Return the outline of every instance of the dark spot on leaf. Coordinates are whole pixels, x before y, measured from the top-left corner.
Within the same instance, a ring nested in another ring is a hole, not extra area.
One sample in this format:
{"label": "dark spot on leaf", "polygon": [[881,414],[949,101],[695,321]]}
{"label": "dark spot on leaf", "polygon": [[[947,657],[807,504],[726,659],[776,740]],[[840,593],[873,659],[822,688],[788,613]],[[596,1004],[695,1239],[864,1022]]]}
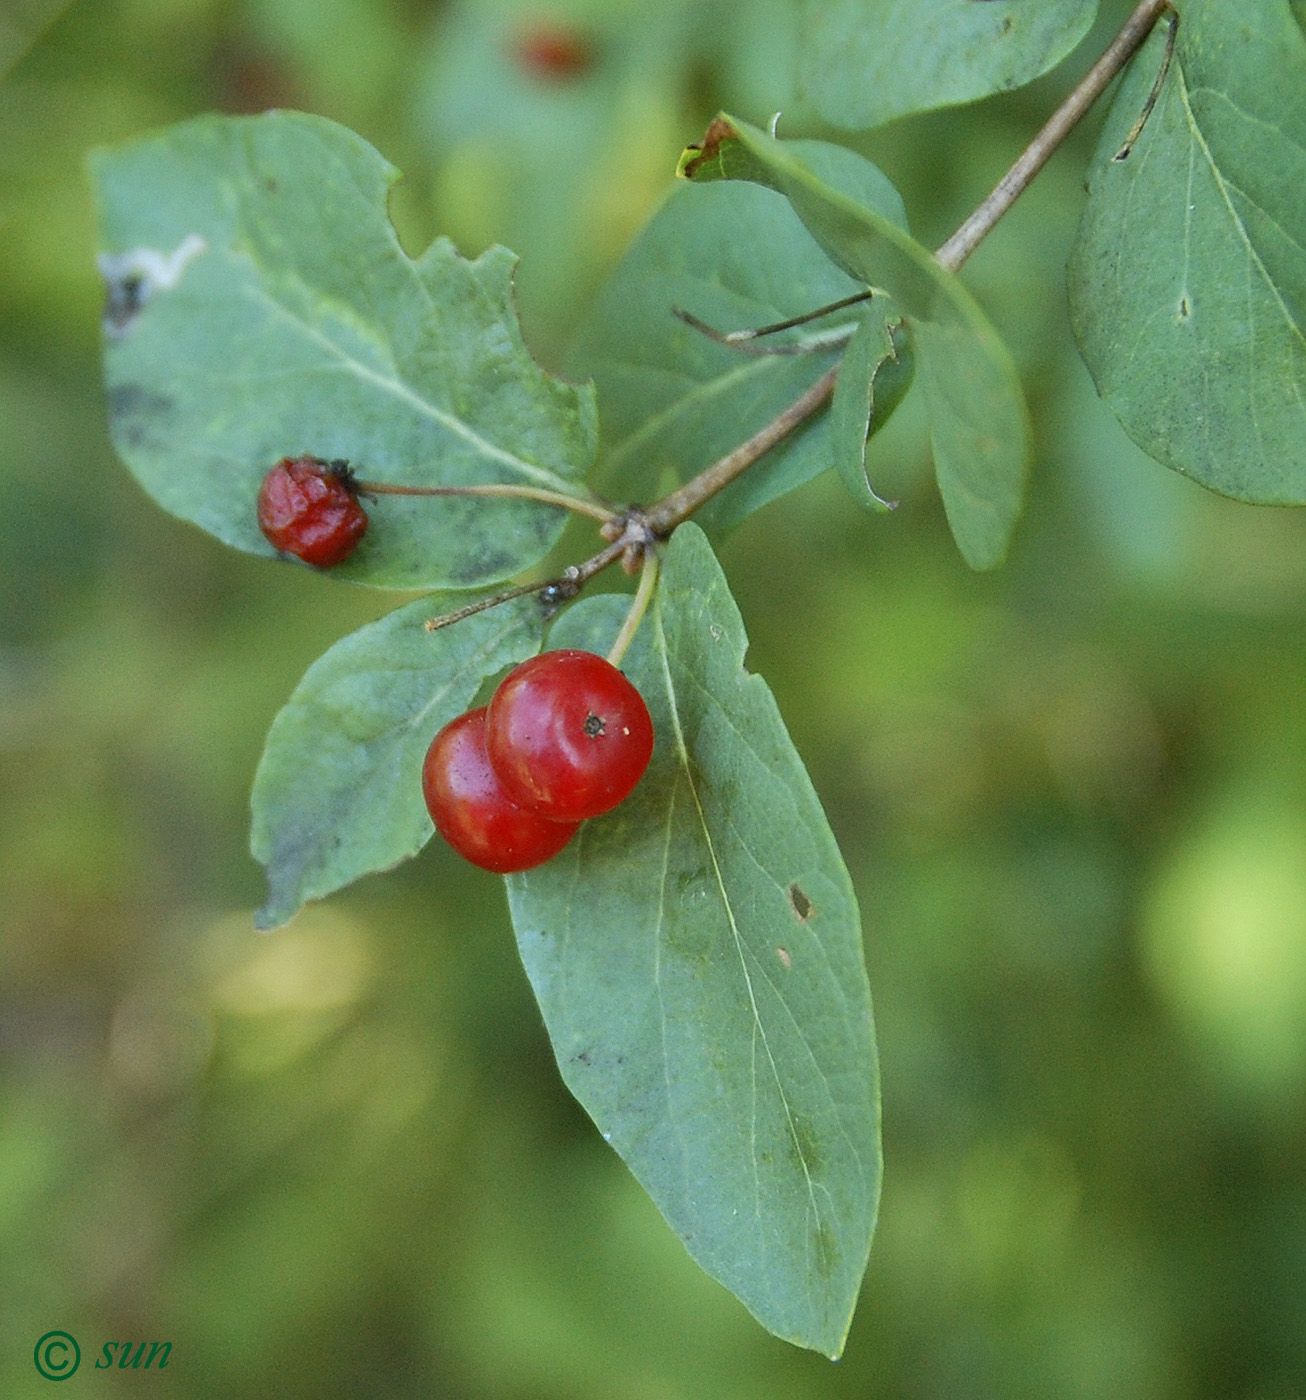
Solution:
{"label": "dark spot on leaf", "polygon": [[579,1063],[587,1067],[591,1065],[590,1053],[587,1049],[578,1053],[572,1057],[573,1062]]}
{"label": "dark spot on leaf", "polygon": [[1006,16],[1002,21],[1000,27],[1000,34],[1005,35],[1010,32],[1013,26],[1013,22],[1010,16]]}
{"label": "dark spot on leaf", "polygon": [[1180,319],[1185,320],[1191,316],[1191,308],[1187,297],[1183,296],[1180,300],[1178,309]]}
{"label": "dark spot on leaf", "polygon": [[107,392],[109,415],[119,435],[129,444],[137,447],[150,439],[152,430],[156,430],[171,415],[175,402],[169,397],[158,394],[139,385],[130,383],[110,387]]}
{"label": "dark spot on leaf", "polygon": [[587,715],[583,725],[583,731],[587,737],[592,739],[603,735],[605,731],[605,721],[598,715],[592,712]]}
{"label": "dark spot on leaf", "polygon": [[146,294],[146,282],[142,275],[134,273],[118,278],[106,279],[106,292],[103,316],[103,326],[106,334],[115,338],[123,336],[144,305]]}
{"label": "dark spot on leaf", "polygon": [[811,917],[814,911],[814,907],[810,899],[798,884],[794,882],[789,887],[788,893],[792,909],[799,922],[807,922]]}
{"label": "dark spot on leaf", "polygon": [[265,188],[269,194],[276,194],[278,191],[278,184],[275,178],[270,177],[265,180]]}

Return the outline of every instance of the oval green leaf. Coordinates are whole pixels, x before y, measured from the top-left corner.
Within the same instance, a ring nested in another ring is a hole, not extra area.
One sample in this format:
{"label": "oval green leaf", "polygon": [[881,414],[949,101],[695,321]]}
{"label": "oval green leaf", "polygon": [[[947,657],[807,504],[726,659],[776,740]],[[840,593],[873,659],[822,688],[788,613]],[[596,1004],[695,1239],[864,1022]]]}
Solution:
{"label": "oval green leaf", "polygon": [[514,599],[431,633],[425,621],[468,600],[435,595],[418,599],[340,640],[311,666],[271,727],[253,787],[251,851],[268,872],[268,898],[254,920],[261,929],[283,924],[308,900],[324,897],[366,874],[388,869],[419,852],[434,832],[420,788],[421,764],[436,732],[468,708],[485,678],[539,650],[545,617],[534,595]]}
{"label": "oval green leaf", "polygon": [[1183,7],[1174,56],[1159,99],[1127,159],[1114,160],[1160,69],[1165,25],[1136,57],[1112,107],[1090,175],[1090,198],[1070,261],[1069,288],[1074,332],[1099,392],[1136,443],[1159,461],[1221,494],[1256,503],[1306,504],[1306,77],[1306,36],[1283,0],[1198,0]]}
{"label": "oval green leaf", "polygon": [[[512,307],[513,256],[499,247],[469,263],[442,239],[414,261],[405,254],[385,213],[386,192],[398,173],[359,136],[323,119],[289,111],[246,118],[204,117],[94,156],[109,300],[105,323],[105,373],[114,445],[131,470],[163,507],[244,551],[274,554],[256,525],[255,503],[262,476],[280,457],[304,454],[349,460],[363,477],[400,484],[512,483],[575,492],[594,457],[596,431],[591,391],[550,378],[530,359]],[[356,581],[391,587],[476,586],[521,572],[553,547],[565,522],[559,508],[517,500],[432,500],[386,496],[369,505],[370,530],[353,556],[332,572]]]}
{"label": "oval green leaf", "polygon": [[[777,1336],[835,1357],[842,1349],[867,1260],[880,1183],[878,1071],[858,912],[851,884],[821,807],[764,681],[743,668],[747,637],[721,570],[701,530],[687,523],[672,536],[655,600],[624,665],[649,704],[658,737],[651,766],[633,796],[611,814],[587,823],[559,858],[508,881],[510,905],[524,963],[538,997],[564,1079],[703,1268],[727,1287]],[[606,650],[622,619],[623,599],[583,600],[554,629],[549,643]]]}
{"label": "oval green leaf", "polygon": [[806,0],[800,33],[799,90],[826,120],[845,128],[866,129],[910,113],[967,102],[1028,83],[1055,65],[1080,42],[1094,20],[1098,0],[984,0]]}

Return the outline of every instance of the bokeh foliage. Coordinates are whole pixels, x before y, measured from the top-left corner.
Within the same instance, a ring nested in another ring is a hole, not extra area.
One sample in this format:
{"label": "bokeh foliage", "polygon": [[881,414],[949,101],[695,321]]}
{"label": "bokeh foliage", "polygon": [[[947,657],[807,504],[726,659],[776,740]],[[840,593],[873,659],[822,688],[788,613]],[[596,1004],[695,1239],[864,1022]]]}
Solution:
{"label": "bokeh foliage", "polygon": [[[786,98],[771,82],[776,6],[754,0],[756,41],[725,46],[714,9],[572,2],[603,64],[572,88],[507,75],[495,131],[450,117],[450,52],[463,30],[511,39],[522,7],[387,0],[81,0],[17,8],[36,34],[0,84],[0,582],[0,1391],[18,1397],[49,1393],[31,1366],[36,1337],[63,1326],[83,1342],[83,1395],[136,1395],[146,1377],[89,1369],[103,1340],[171,1338],[170,1393],[189,1396],[727,1397],[1294,1397],[1306,1392],[1306,839],[1306,521],[1213,498],[1140,456],[1097,400],[1071,345],[1061,288],[1094,130],[1078,135],[969,265],[963,278],[1014,346],[1036,427],[1031,503],[1004,570],[977,578],[951,546],[910,399],[870,450],[872,481],[900,510],[864,516],[828,476],[749,520],[723,550],[753,649],[821,795],[851,868],[867,930],[885,1087],[886,1184],[879,1237],[845,1358],[837,1367],[774,1342],[695,1267],[561,1086],[511,939],[500,885],[434,850],[264,936],[251,932],[262,876],[246,854],[248,789],[267,725],[314,656],[387,606],[379,597],[225,549],[149,505],[111,454],[105,432],[85,148],[200,112],[296,105],[350,124],[408,173],[392,207],[409,251],[445,231],[471,256],[497,236],[523,254],[519,290],[529,336],[556,363],[582,301],[668,182],[679,151],[719,106],[762,121]],[[903,191],[918,238],[941,239],[987,189],[1069,81],[1057,74],[1012,97],[898,124],[860,143]],[[601,117],[603,175],[567,155]]]}

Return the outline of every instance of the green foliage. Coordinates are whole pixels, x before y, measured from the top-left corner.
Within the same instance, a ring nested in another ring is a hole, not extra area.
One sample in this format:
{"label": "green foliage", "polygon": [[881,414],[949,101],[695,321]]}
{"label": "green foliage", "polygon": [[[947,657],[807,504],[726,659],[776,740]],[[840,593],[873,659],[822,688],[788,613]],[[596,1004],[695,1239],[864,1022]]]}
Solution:
{"label": "green foliage", "polygon": [[270,892],[255,921],[264,929],[286,922],[308,900],[322,898],[368,873],[387,869],[415,855],[434,833],[417,778],[426,749],[438,730],[467,709],[485,677],[538,651],[545,621],[539,603],[529,595],[431,632],[423,624],[456,599],[433,594],[401,608],[345,637],[314,663],[272,725],[253,786],[252,853],[267,869]]}
{"label": "green foliage", "polygon": [[[110,304],[106,322],[105,370],[113,439],[119,453],[162,506],[241,549],[270,555],[250,507],[263,475],[282,455],[348,459],[362,475],[400,484],[459,484],[505,481],[565,490],[582,478],[592,460],[595,429],[592,395],[544,375],[524,347],[511,302],[512,255],[495,248],[469,264],[443,239],[414,261],[405,255],[384,210],[394,171],[362,138],[319,118],[288,112],[241,119],[203,118],[95,157]],[[563,522],[558,510],[519,500],[431,505],[392,497],[373,509],[373,528],[339,574],[352,580],[391,587],[471,586],[512,575],[537,561],[558,539]]]}
{"label": "green foliage", "polygon": [[973,100],[1025,84],[1057,64],[1083,38],[1095,16],[1098,0],[1045,0],[1035,5],[1012,0],[978,3],[973,0],[804,0],[798,87],[826,120],[844,128],[868,128],[914,112]]}
{"label": "green foliage", "polygon": [[939,487],[957,545],[972,568],[993,568],[1003,560],[1021,506],[1032,443],[1020,382],[1005,346],[963,284],[897,224],[827,181],[798,151],[741,122],[723,118],[710,130],[701,155],[685,164],[690,179],[749,179],[779,188],[832,260],[863,284],[884,289],[905,312],[912,332],[917,370],[925,389]]}
{"label": "green foliage", "polygon": [[[971,1140],[982,1101],[998,1125],[965,1156],[952,1194],[929,1180],[895,1218],[886,1265],[909,1301],[921,1270],[949,1257],[992,1313],[989,1275],[1028,1267],[1032,1288],[1115,1230],[1076,1222],[1080,1173],[1133,1099],[1131,1151],[1155,1120],[1155,1059],[1139,1075],[1100,1052],[1106,1023],[1134,1045],[1126,997],[1080,1012],[1126,957],[1110,940],[1146,843],[1172,814],[1150,795],[1167,750],[1158,735],[1194,677],[1163,681],[1121,675],[1108,643],[1027,572],[1028,605],[972,579],[962,593],[926,532],[882,534],[888,561],[872,575],[815,490],[756,523],[750,516],[831,467],[861,506],[881,507],[865,449],[919,371],[941,497],[963,558],[982,569],[1003,559],[1022,500],[1031,433],[1010,355],[968,291],[909,232],[901,198],[874,165],[830,142],[777,140],[732,117],[683,166],[691,178],[657,213],[588,317],[570,368],[596,381],[605,488],[645,503],[728,452],[838,365],[833,402],[674,533],[654,601],[626,659],[658,725],[654,765],[628,804],[586,826],[558,860],[508,882],[513,921],[563,1077],[697,1260],[777,1335],[832,1356],[844,1348],[876,1214],[880,1177],[877,1059],[853,882],[767,684],[744,670],[744,625],[704,533],[738,527],[792,708],[823,741],[812,751],[891,959],[918,972],[922,990],[889,981],[902,1121]],[[106,365],[114,444],[162,505],[249,553],[270,553],[254,525],[253,494],[276,457],[307,451],[395,483],[520,483],[585,493],[597,443],[596,391],[550,378],[528,355],[513,306],[513,255],[496,247],[467,262],[443,239],[409,258],[384,213],[395,171],[366,142],[322,118],[283,113],[197,120],[97,156],[110,299]],[[1222,491],[1299,501],[1302,414],[1302,4],[1193,0],[1160,102],[1128,162],[1108,161],[1159,66],[1159,36],[1127,77],[1106,131],[1071,281],[1078,332],[1103,393],[1150,451]],[[199,1077],[210,1053],[242,1102],[249,1080],[266,1087],[266,1122],[241,1122],[232,1159],[208,1164],[220,1184],[264,1166],[249,1139],[284,1141],[287,1104],[313,1116],[300,1058],[338,1053],[323,1100],[348,1104],[342,1193],[354,1198],[385,1176],[388,1140],[437,1102],[405,1175],[427,1220],[431,1157],[452,1158],[465,1102],[485,1213],[513,1173],[512,1102],[476,1064],[535,1026],[521,1005],[496,1020],[474,978],[484,886],[435,862],[409,947],[436,943],[388,981],[462,979],[463,1039],[425,1003],[408,1013],[438,1045],[391,1025],[368,1040],[368,920],[319,909],[239,969],[113,1009],[113,1055],[144,1083]],[[566,11],[596,43],[592,68],[551,88],[522,68],[515,5],[471,1],[448,9],[415,108],[448,158],[435,187],[470,229],[519,228],[569,291],[648,197],[650,157],[693,79],[710,87],[733,24],[758,23],[766,1]],[[254,849],[269,871],[263,926],[417,852],[431,834],[416,780],[425,743],[503,667],[541,645],[540,607],[524,598],[430,635],[419,624],[460,599],[424,597],[340,640],[312,667],[274,723],[255,784]],[[1298,976],[1266,982],[1296,944],[1300,821],[1280,811],[1242,832],[1229,860],[1179,854],[1147,918],[1150,984],[1244,1093],[1290,1099],[1303,1080]],[[1093,18],[1092,4],[954,0],[912,7],[808,1],[800,73],[829,121],[861,126],[1027,82],[1069,50]],[[183,1291],[212,1337],[275,1343],[315,1313],[318,1281],[367,1269],[364,1213],[324,1230],[328,1191],[253,1191],[229,1234],[203,1235]],[[534,569],[562,535],[555,510],[525,502],[382,500],[344,579],[395,587],[471,588]],[[1170,1376],[1131,1364],[1142,1305],[1130,1260],[1089,1280],[1060,1332],[1030,1313],[1044,1389],[1160,1394]],[[485,1362],[505,1394],[560,1390],[537,1356],[569,1330],[546,1305],[557,1240],[540,1247],[526,1300],[485,1292],[463,1308],[462,1353],[496,1346],[531,1363]],[[993,1043],[1041,997],[1072,1012],[1046,1017],[1050,1043],[1080,1014],[1093,1023],[1064,1054],[1009,1052],[1010,1090],[974,1083],[976,1059],[1006,1063],[976,1030],[958,1045],[951,1010],[993,997]],[[866,288],[872,299],[783,333],[791,354],[747,356],[674,318],[676,305],[724,330],[792,318]],[[1033,1099],[1061,1104],[1086,1046],[1101,1056],[1097,1130],[1018,1131]],[[273,1240],[291,1240],[292,1297],[248,1323],[235,1287],[214,1321],[215,1278],[250,1279]],[[899,1387],[993,1395],[1004,1387],[950,1339]],[[625,603],[586,597],[558,621],[549,643],[607,648]],[[280,604],[244,675],[256,689],[287,635],[319,637],[321,611],[305,600],[292,629]],[[185,705],[222,717],[230,667],[193,665]],[[61,869],[17,821],[4,831],[6,869]],[[1079,539],[1046,502],[1031,538],[1061,565]],[[220,1042],[181,1030],[188,996],[237,1023]],[[20,1162],[10,1209],[56,1148],[8,1154],[0,1120],[0,1160]],[[1085,496],[1096,520],[1126,458],[1118,444]],[[306,42],[313,26],[266,0],[269,32]],[[66,845],[86,845],[85,762],[65,781],[80,803]],[[538,1182],[498,1209],[525,1237]],[[174,716],[186,785],[206,747]],[[401,1268],[424,1274],[463,1212],[439,1213],[439,1245]],[[601,1356],[603,1301],[587,1299],[581,1329]],[[1076,598],[1102,598],[1100,570],[1080,560]],[[122,879],[107,845],[85,887]],[[924,518],[930,503],[906,498],[895,527]],[[166,753],[168,725],[131,723]],[[659,1295],[682,1296],[678,1252]],[[319,42],[315,73],[344,65]],[[132,677],[117,644],[105,671]],[[362,36],[365,9],[337,0]],[[1283,547],[1226,556],[1298,558]],[[87,923],[73,887],[67,925]],[[1049,614],[1064,634],[1040,651]],[[1186,308],[1178,331],[1156,307]],[[498,1275],[523,1276],[508,1248]],[[322,582],[287,569],[286,588]]]}
{"label": "green foliage", "polygon": [[1075,332],[1100,392],[1134,440],[1156,459],[1223,494],[1258,503],[1306,504],[1306,70],[1306,38],[1282,1],[1202,0],[1182,7],[1174,57],[1156,106],[1127,160],[1114,159],[1139,112],[1162,61],[1163,32],[1156,32],[1133,66],[1112,107],[1090,174],[1090,200],[1072,258],[1069,283]]}
{"label": "green foliage", "polygon": [[[732,185],[677,189],[633,244],[585,321],[569,366],[574,374],[593,376],[602,404],[602,479],[606,489],[629,499],[686,480],[763,426],[838,361],[841,343],[861,321],[880,328],[892,314],[880,304],[851,309],[788,333],[788,344],[807,347],[807,353],[747,355],[713,341],[672,316],[678,306],[720,330],[765,326],[800,315],[863,289],[825,256],[785,200],[769,190]],[[728,530],[751,513],[830,467],[829,426],[819,419],[784,443],[702,509],[697,518],[710,531]],[[906,216],[898,193],[874,165],[849,151],[823,143],[803,142],[799,146],[810,159],[821,160],[838,186],[905,228]]]}
{"label": "green foliage", "polygon": [[[735,1292],[766,1327],[781,1337],[836,1357],[843,1347],[866,1261],[880,1190],[878,1075],[858,913],[850,881],[809,780],[763,680],[744,670],[744,626],[711,548],[695,525],[686,523],[671,540],[654,606],[625,664],[651,709],[658,740],[651,768],[631,798],[610,815],[588,824],[559,858],[508,881],[512,920],[565,1080],[704,1268]],[[621,622],[619,599],[579,602],[554,629],[549,644],[604,651]]]}

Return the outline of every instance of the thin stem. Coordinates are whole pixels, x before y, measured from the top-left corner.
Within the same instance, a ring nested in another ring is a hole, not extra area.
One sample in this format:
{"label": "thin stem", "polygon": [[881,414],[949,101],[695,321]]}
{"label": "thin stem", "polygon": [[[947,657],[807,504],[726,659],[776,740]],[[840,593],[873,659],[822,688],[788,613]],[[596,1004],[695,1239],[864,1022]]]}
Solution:
{"label": "thin stem", "polygon": [[[733,346],[800,326],[871,299],[875,294],[874,290],[867,289],[798,316],[760,327],[722,332],[711,326],[683,308],[673,306],[672,314],[717,343]],[[808,349],[809,343],[786,348],[791,352]]]}
{"label": "thin stem", "polygon": [[1129,157],[1157,102],[1173,58],[1180,15],[1170,4],[1167,19],[1168,29],[1162,62],[1151,89],[1138,118],[1119,149],[1112,158],[1115,162],[1124,161]]}
{"label": "thin stem", "polygon": [[402,485],[355,480],[352,487],[359,493],[381,495],[459,497],[499,497],[525,499],[561,507],[606,523],[614,518],[615,513],[599,503],[542,488],[507,484],[489,484],[452,486]]}
{"label": "thin stem", "polygon": [[825,405],[833,393],[838,370],[837,365],[822,375],[808,390],[754,435],[643,513],[644,522],[655,536],[664,537],[705,502],[741,475],[768,451],[786,438]]}
{"label": "thin stem", "polygon": [[953,272],[958,269],[1027,187],[1086,112],[1147,38],[1164,11],[1170,8],[1170,0],[1142,0],[1105,51],[1052,116],[982,204],[935,253],[936,260]]}
{"label": "thin stem", "polygon": [[659,563],[655,548],[651,546],[645,549],[639,584],[624,622],[607,656],[609,663],[615,667],[619,666],[647,610],[658,577]]}
{"label": "thin stem", "polygon": [[548,581],[519,585],[488,598],[476,601],[452,612],[428,619],[423,624],[425,631],[432,632],[461,621],[475,614],[529,593],[536,593],[549,586]]}

